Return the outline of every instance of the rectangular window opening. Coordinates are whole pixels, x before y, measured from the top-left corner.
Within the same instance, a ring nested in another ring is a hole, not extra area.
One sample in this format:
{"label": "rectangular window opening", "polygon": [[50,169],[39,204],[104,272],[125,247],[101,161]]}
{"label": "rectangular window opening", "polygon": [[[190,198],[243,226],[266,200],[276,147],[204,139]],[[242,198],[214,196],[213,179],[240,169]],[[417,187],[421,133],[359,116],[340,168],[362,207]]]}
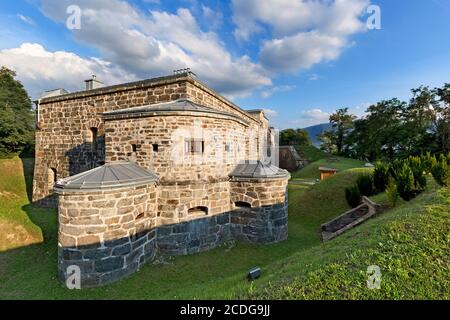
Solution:
{"label": "rectangular window opening", "polygon": [[185,142],[185,153],[188,154],[200,154],[204,153],[204,141],[200,139],[186,139]]}

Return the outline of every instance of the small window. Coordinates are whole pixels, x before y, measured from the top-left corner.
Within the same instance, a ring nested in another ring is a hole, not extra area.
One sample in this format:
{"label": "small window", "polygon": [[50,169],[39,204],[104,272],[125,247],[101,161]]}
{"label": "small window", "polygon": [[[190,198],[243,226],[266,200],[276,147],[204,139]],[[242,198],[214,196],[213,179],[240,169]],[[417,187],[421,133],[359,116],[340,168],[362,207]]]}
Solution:
{"label": "small window", "polygon": [[225,144],[225,151],[228,152],[231,150],[230,144]]}
{"label": "small window", "polygon": [[192,208],[188,210],[188,215],[208,215],[208,208],[203,206],[198,206],[193,208]]}
{"label": "small window", "polygon": [[251,208],[251,205],[249,203],[242,201],[239,201],[235,202],[235,207],[238,208]]}
{"label": "small window", "polygon": [[185,153],[188,154],[197,154],[204,153],[204,141],[200,139],[189,139],[185,140]]}
{"label": "small window", "polygon": [[152,144],[152,147],[154,152],[158,152],[159,146],[158,144]]}
{"label": "small window", "polygon": [[137,145],[136,144],[132,144],[132,152],[135,153],[137,152]]}
{"label": "small window", "polygon": [[91,151],[93,155],[93,156],[97,156],[98,150],[98,143],[97,139],[98,133],[98,128],[92,127],[91,129],[90,127],[92,143],[91,146]]}

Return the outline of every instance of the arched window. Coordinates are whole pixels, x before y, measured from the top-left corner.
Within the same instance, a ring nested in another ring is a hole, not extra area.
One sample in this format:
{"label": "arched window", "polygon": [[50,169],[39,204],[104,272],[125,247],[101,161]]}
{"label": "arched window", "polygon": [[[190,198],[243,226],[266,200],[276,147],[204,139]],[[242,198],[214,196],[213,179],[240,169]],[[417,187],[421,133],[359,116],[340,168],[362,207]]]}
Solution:
{"label": "arched window", "polygon": [[204,206],[198,206],[196,207],[190,208],[188,211],[188,215],[208,215],[208,208]]}

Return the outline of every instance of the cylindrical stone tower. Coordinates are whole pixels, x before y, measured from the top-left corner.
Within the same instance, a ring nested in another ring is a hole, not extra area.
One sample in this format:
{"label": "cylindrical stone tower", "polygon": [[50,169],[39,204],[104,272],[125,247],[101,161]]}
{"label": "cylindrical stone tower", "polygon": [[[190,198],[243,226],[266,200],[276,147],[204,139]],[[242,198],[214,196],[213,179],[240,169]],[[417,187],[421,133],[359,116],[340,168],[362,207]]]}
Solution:
{"label": "cylindrical stone tower", "polygon": [[288,204],[287,187],[290,176],[289,172],[271,165],[264,164],[260,161],[245,161],[237,166],[230,175],[231,177],[230,187],[231,193],[231,200],[234,205],[235,211],[231,218],[231,229],[233,237],[257,243],[262,243],[264,244],[278,242],[286,239],[288,235]]}
{"label": "cylindrical stone tower", "polygon": [[157,177],[152,173],[130,162],[108,164],[57,182],[55,188],[59,201],[58,267],[60,280],[66,283],[67,277],[71,275],[68,271],[70,266],[75,266],[79,268],[81,280],[81,287],[92,287],[109,283],[133,273],[145,262],[152,259],[156,252],[156,236],[155,223],[157,212],[157,189],[156,185]]}

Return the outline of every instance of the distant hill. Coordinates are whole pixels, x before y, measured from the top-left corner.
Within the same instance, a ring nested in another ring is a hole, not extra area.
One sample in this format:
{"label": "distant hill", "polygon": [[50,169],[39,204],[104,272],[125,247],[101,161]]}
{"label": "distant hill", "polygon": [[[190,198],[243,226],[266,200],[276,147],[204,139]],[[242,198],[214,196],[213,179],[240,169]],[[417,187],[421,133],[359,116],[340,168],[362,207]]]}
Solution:
{"label": "distant hill", "polygon": [[303,129],[308,132],[309,135],[314,146],[320,146],[320,142],[317,140],[317,136],[322,133],[322,132],[330,129],[331,128],[331,124],[329,123],[322,123],[324,124],[320,124],[308,127]]}

